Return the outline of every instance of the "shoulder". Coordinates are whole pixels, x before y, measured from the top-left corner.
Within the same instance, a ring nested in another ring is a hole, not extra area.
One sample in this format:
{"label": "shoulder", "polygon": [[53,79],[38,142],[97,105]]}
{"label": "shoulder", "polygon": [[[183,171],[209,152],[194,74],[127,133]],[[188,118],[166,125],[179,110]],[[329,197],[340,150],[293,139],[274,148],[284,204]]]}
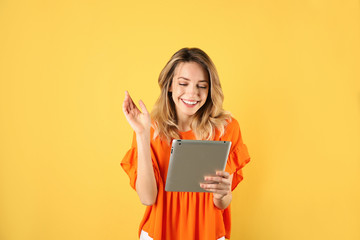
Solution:
{"label": "shoulder", "polygon": [[152,124],[150,130],[150,142],[152,146],[162,146],[164,141],[165,140],[160,137],[160,134],[158,130],[156,125]]}
{"label": "shoulder", "polygon": [[231,118],[226,120],[227,124],[225,127],[223,137],[222,135],[221,139],[231,141],[236,141],[241,135],[239,123],[235,118],[231,116]]}
{"label": "shoulder", "polygon": [[237,131],[240,129],[238,121],[233,117],[231,115],[231,118],[227,120],[225,121],[227,121],[227,125],[225,129],[226,132]]}

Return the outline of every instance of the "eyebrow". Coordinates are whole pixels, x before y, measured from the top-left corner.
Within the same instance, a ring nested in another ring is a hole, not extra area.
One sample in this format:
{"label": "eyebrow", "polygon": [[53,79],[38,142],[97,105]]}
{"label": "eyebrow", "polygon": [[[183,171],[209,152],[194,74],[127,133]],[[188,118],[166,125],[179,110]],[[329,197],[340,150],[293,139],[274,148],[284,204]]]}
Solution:
{"label": "eyebrow", "polygon": [[[179,80],[181,78],[188,81],[190,81],[190,79],[183,77],[178,77]],[[205,80],[201,80],[198,82],[206,82],[206,83],[209,81]]]}

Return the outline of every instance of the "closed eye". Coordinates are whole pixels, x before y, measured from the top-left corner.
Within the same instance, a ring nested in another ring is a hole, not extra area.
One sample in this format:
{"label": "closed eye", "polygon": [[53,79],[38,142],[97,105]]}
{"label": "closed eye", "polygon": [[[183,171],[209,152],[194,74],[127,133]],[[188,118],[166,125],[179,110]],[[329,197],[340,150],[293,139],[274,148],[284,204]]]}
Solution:
{"label": "closed eye", "polygon": [[[198,86],[198,88],[206,89],[208,87],[204,86]],[[187,86],[189,84],[183,84],[179,83],[179,85],[183,86]]]}

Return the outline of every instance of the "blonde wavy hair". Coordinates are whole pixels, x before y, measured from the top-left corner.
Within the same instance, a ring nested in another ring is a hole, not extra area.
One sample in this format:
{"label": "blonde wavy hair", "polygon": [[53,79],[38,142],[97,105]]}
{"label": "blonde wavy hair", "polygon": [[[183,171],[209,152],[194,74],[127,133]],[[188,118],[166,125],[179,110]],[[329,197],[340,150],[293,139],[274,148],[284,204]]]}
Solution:
{"label": "blonde wavy hair", "polygon": [[161,94],[157,100],[151,113],[152,123],[154,130],[154,140],[158,135],[169,143],[173,139],[177,139],[180,137],[177,119],[176,109],[169,89],[173,81],[174,74],[177,66],[182,62],[195,62],[201,65],[206,71],[209,77],[210,85],[207,99],[205,103],[192,117],[190,126],[198,140],[211,140],[214,138],[216,129],[220,130],[220,136],[224,135],[225,128],[228,122],[231,118],[230,112],[225,111],[222,106],[224,98],[218,74],[214,64],[210,58],[205,52],[198,48],[182,48],[174,54],[164,67],[159,76],[158,81],[161,90]]}

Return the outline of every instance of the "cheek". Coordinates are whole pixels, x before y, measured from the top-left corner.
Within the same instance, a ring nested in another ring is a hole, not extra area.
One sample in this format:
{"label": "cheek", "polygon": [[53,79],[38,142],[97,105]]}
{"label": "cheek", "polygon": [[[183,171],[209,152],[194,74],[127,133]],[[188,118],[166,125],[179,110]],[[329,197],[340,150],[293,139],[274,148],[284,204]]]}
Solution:
{"label": "cheek", "polygon": [[176,102],[177,97],[176,96],[175,92],[173,91],[171,96],[174,103],[175,102]]}
{"label": "cheek", "polygon": [[203,100],[206,101],[206,100],[208,96],[208,92],[206,91],[204,91],[204,93],[202,95]]}
{"label": "cheek", "polygon": [[184,94],[184,91],[180,88],[175,88],[173,92],[173,96],[177,98]]}
{"label": "cheek", "polygon": [[179,100],[178,99],[181,94],[179,91],[179,89],[175,88],[174,88],[172,93],[172,97],[175,102]]}

